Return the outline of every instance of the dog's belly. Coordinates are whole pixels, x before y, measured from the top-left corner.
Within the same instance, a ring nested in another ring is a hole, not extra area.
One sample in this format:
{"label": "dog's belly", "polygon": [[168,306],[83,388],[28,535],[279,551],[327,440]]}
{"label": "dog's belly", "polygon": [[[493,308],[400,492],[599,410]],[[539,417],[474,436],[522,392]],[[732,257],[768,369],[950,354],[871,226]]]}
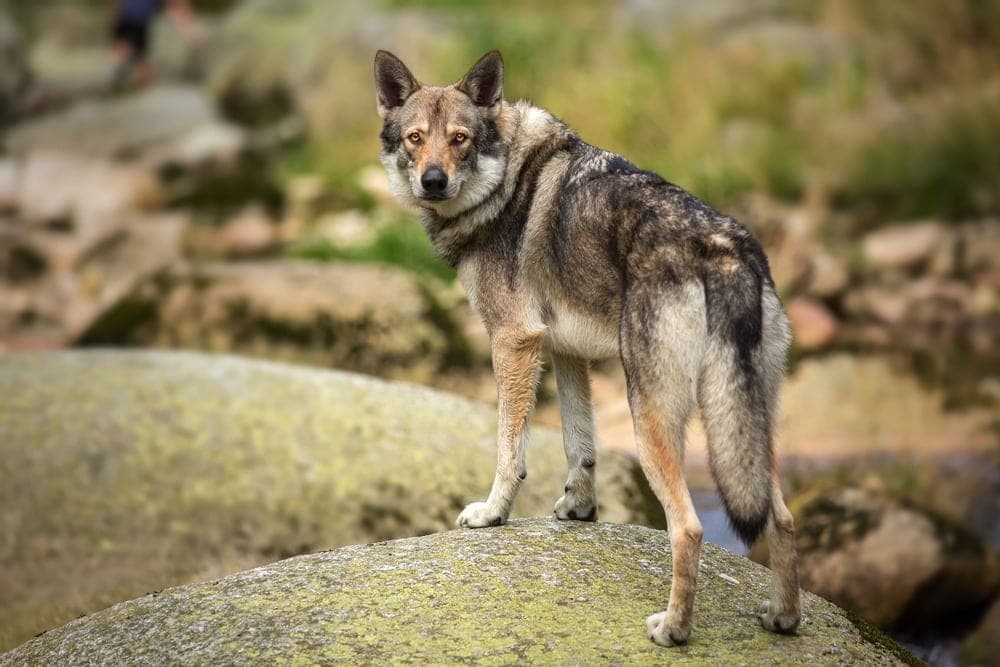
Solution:
{"label": "dog's belly", "polygon": [[553,308],[546,323],[548,339],[553,350],[559,353],[594,360],[618,356],[619,352],[618,322],[610,318],[598,316],[566,308]]}

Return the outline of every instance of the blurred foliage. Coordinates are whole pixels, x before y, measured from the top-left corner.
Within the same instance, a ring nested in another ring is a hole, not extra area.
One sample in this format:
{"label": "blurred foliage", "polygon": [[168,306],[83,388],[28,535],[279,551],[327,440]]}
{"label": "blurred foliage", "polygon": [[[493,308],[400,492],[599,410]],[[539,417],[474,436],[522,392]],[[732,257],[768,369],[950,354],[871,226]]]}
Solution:
{"label": "blurred foliage", "polygon": [[326,238],[311,239],[302,243],[293,250],[293,255],[301,258],[324,261],[335,259],[364,262],[377,262],[398,266],[422,274],[431,275],[450,282],[455,276],[454,271],[438,259],[423,230],[418,224],[414,224],[408,215],[403,214],[396,217],[380,227],[371,241],[358,246],[338,247]]}
{"label": "blurred foliage", "polygon": [[[793,201],[810,191],[853,213],[863,227],[898,217],[941,216],[952,218],[1000,212],[1000,159],[995,147],[1000,134],[1000,3],[986,1],[875,3],[853,0],[810,2],[795,0],[749,3],[719,19],[700,16],[728,3],[709,2],[672,13],[661,9],[677,3],[564,3],[427,1],[384,4],[382,14],[396,21],[381,45],[397,52],[424,82],[454,82],[481,53],[499,47],[507,63],[506,94],[509,99],[528,97],[564,119],[588,141],[619,152],[722,207],[753,191]],[[359,123],[352,115],[316,133],[316,145],[299,167],[325,173],[332,187],[344,187],[358,164],[372,162],[378,147],[368,68],[362,78],[336,73],[337,94],[367,109],[373,119]],[[414,43],[405,23],[426,39]]]}

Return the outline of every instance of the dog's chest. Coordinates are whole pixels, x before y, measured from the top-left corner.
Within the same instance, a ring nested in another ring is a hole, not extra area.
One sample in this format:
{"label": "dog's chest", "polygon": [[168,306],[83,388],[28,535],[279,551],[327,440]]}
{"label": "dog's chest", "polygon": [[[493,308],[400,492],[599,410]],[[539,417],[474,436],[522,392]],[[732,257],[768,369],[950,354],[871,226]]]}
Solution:
{"label": "dog's chest", "polygon": [[619,355],[618,327],[616,322],[602,314],[584,312],[559,304],[553,304],[547,309],[546,326],[548,339],[553,350],[559,353],[589,359],[602,359]]}

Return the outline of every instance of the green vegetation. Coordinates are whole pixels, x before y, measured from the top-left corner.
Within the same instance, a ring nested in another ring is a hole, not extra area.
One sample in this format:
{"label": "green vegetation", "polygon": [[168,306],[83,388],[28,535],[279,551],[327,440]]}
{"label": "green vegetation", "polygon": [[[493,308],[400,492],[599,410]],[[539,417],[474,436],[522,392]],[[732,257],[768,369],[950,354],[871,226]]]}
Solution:
{"label": "green vegetation", "polygon": [[[862,228],[897,218],[928,216],[963,217],[1000,212],[1000,158],[995,148],[1000,132],[1000,4],[977,1],[888,3],[781,0],[761,3],[719,19],[712,9],[647,10],[648,15],[620,3],[440,2],[389,2],[387,15],[412,14],[415,32],[435,28],[435,38],[420,51],[391,44],[425,82],[454,81],[475,58],[494,47],[502,50],[507,66],[506,92],[509,98],[529,97],[562,117],[589,141],[623,153],[644,168],[653,169],[722,208],[755,191],[793,202],[809,191],[856,215]],[[332,130],[301,165],[328,175],[332,186],[343,188],[357,164],[372,162],[378,147],[374,129],[365,135],[353,124]],[[370,89],[338,91],[356,100],[368,100]]]}
{"label": "green vegetation", "polygon": [[397,266],[419,273],[433,276],[449,282],[455,277],[454,271],[438,259],[426,235],[420,225],[408,215],[400,214],[379,229],[372,241],[356,246],[338,247],[326,238],[311,239],[297,246],[293,251],[294,255],[301,258],[324,261],[335,259],[363,262],[379,262]]}

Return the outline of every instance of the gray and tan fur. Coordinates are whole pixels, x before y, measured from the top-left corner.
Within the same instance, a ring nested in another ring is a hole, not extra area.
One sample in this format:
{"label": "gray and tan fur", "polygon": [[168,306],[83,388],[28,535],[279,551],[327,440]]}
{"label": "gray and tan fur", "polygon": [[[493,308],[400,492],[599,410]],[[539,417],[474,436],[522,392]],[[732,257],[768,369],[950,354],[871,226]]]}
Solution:
{"label": "gray and tan fur", "polygon": [[673,556],[673,575],[668,608],[647,618],[648,637],[663,646],[684,643],[689,637],[702,531],[682,471],[685,426],[696,405],[700,408],[708,433],[711,468],[735,531],[748,545],[767,531],[774,574],[773,593],[759,617],[765,628],[778,632],[794,632],[800,616],[792,517],[784,505],[775,469],[772,441],[777,396],[790,336],[762,247],[746,228],[680,188],[614,154],[589,145],[549,113],[526,102],[509,103],[502,98],[503,64],[499,52],[487,53],[454,86],[422,86],[398,58],[382,50],[375,57],[378,110],[383,121],[381,157],[397,199],[420,210],[424,226],[438,254],[453,266],[490,335],[499,406],[498,467],[488,499],[468,505],[457,519],[460,526],[475,528],[505,523],[526,470],[527,423],[533,409],[543,347],[549,347],[556,374],[569,472],[564,494],[554,505],[558,519],[596,520],[594,429],[588,379],[589,361],[618,355],[624,366],[641,467],[667,515]]}

